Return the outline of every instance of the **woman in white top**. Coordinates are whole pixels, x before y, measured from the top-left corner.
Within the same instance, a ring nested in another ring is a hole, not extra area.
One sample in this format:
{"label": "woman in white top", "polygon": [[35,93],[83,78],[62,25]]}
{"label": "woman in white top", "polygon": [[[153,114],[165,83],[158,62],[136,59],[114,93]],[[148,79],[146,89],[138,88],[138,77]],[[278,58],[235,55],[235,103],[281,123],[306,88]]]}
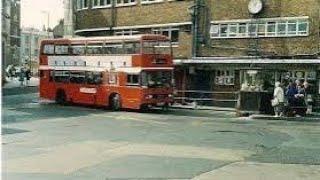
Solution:
{"label": "woman in white top", "polygon": [[281,84],[280,82],[276,82],[275,84],[274,95],[273,103],[275,114],[276,117],[283,116],[284,97],[284,91],[280,85]]}

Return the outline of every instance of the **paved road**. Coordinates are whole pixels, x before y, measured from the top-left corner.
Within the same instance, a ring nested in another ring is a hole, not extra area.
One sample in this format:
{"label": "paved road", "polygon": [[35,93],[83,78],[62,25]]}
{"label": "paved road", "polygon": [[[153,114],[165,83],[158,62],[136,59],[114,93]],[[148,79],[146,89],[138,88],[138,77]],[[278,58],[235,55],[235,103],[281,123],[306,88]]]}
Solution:
{"label": "paved road", "polygon": [[320,179],[320,123],[314,122],[257,121],[235,118],[232,112],[197,111],[193,110],[172,110],[168,112],[154,111],[149,113],[123,112],[112,112],[102,109],[73,106],[60,106],[53,104],[37,104],[37,94],[18,95],[4,96],[3,112],[2,116],[3,174],[4,179],[117,179],[206,179],[210,180],[233,179],[241,180],[256,179]]}

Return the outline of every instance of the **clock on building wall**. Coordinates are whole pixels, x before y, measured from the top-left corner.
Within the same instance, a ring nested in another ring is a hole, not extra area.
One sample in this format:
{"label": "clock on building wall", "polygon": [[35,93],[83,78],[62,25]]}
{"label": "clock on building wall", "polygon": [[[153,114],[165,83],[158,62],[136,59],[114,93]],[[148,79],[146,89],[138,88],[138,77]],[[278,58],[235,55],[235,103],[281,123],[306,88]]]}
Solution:
{"label": "clock on building wall", "polygon": [[255,15],[256,14],[260,13],[261,12],[263,8],[263,4],[262,0],[250,0],[249,4],[248,5],[248,9],[250,13]]}

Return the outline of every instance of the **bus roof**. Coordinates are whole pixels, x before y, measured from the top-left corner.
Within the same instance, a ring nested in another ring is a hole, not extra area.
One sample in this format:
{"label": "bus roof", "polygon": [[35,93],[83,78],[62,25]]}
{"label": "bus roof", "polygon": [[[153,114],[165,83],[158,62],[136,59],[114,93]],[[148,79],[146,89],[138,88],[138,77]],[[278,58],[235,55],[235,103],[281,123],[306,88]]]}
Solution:
{"label": "bus roof", "polygon": [[42,40],[42,43],[50,43],[55,42],[59,43],[80,42],[84,41],[88,42],[92,41],[94,42],[98,41],[107,42],[112,42],[127,41],[131,41],[150,40],[154,40],[165,41],[170,39],[168,37],[163,35],[149,34],[142,34],[140,35],[122,36],[108,36],[90,37],[82,37],[70,38],[48,39]]}

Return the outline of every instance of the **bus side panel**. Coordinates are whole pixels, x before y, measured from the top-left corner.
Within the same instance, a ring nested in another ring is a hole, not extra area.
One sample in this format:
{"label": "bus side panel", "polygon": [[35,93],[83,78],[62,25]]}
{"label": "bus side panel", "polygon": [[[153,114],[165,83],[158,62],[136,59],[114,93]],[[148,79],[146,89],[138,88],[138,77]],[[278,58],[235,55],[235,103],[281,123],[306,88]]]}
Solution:
{"label": "bus side panel", "polygon": [[105,86],[98,86],[97,88],[97,92],[95,98],[95,104],[99,106],[106,106],[104,107],[108,106],[109,100],[108,100],[109,95],[107,91],[107,87]]}
{"label": "bus side panel", "polygon": [[50,82],[50,71],[46,70],[42,70],[42,72],[40,72],[40,82],[39,87],[40,97],[46,99],[50,100],[54,100],[55,98],[55,87],[54,83]]}
{"label": "bus side panel", "polygon": [[119,87],[119,93],[121,97],[122,101],[122,106],[123,108],[134,109],[140,109],[142,94],[141,88],[139,87],[128,87],[121,86],[123,87]]}

